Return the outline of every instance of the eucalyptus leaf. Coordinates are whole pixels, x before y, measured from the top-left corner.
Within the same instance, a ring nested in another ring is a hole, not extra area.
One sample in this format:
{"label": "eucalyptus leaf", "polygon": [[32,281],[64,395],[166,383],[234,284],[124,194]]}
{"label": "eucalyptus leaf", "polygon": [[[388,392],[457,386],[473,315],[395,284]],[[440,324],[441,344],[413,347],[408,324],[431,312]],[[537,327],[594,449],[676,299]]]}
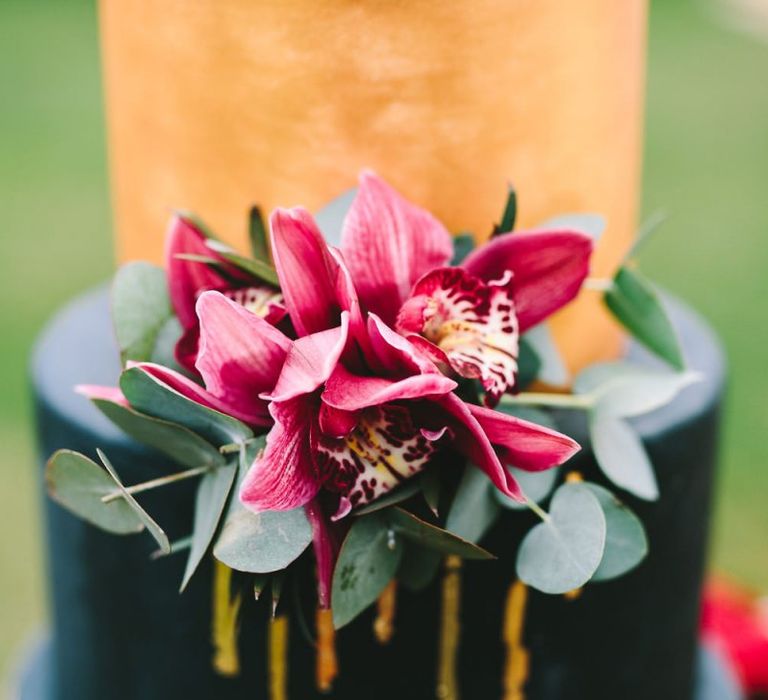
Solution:
{"label": "eucalyptus leaf", "polygon": [[479,542],[484,535],[501,513],[501,507],[493,495],[494,486],[483,472],[474,466],[467,464],[452,503],[446,521],[446,529],[460,537],[471,542]]}
{"label": "eucalyptus leaf", "polygon": [[641,440],[633,428],[622,419],[609,412],[598,409],[590,413],[589,426],[592,448],[597,462],[604,474],[615,484],[642,499],[652,501],[657,499],[659,495],[658,487],[653,468]]}
{"label": "eucalyptus leaf", "polygon": [[517,216],[517,197],[515,189],[509,185],[508,190],[507,198],[500,222],[494,229],[494,235],[507,233],[513,231]]}
{"label": "eucalyptus leaf", "polygon": [[421,487],[424,499],[427,505],[437,517],[440,503],[441,489],[441,483],[439,465],[434,465],[423,472],[421,479]]}
{"label": "eucalyptus leaf", "polygon": [[603,581],[618,577],[634,569],[647,556],[648,546],[646,534],[642,523],[634,513],[608,490],[596,484],[586,483],[598,499],[605,515],[607,528],[605,548],[601,562],[592,578],[592,581]]}
{"label": "eucalyptus leaf", "polygon": [[92,399],[94,405],[115,424],[133,438],[164,453],[180,464],[189,467],[223,464],[223,457],[215,447],[196,434],[184,427],[170,422],[147,416],[123,405],[104,399]]}
{"label": "eucalyptus leaf", "polygon": [[149,361],[154,353],[158,336],[173,313],[167,287],[166,275],[163,269],[146,262],[132,262],[121,267],[116,274],[112,286],[111,298],[113,322],[122,362],[132,361]]}
{"label": "eucalyptus leaf", "polygon": [[500,403],[496,409],[501,412],[551,429],[556,430],[557,426],[555,421],[551,413],[542,409],[524,404]]}
{"label": "eucalyptus leaf", "polygon": [[123,371],[120,377],[120,388],[132,407],[140,412],[153,417],[182,425],[196,433],[217,446],[233,443],[241,443],[253,437],[253,431],[243,423],[232,417],[191,400],[163,383],[139,367],[134,367]]}
{"label": "eucalyptus leaf", "polygon": [[284,569],[299,557],[311,542],[312,534],[311,527],[302,508],[285,511],[267,511],[256,514],[240,506],[228,515],[214,548],[214,555],[219,561],[236,570],[251,573],[269,573]]}
{"label": "eucalyptus leaf", "polygon": [[517,558],[517,574],[524,583],[545,593],[561,594],[584,585],[594,574],[603,556],[606,538],[606,520],[597,496],[583,483],[566,483],[555,491],[547,520],[537,525],[528,532],[521,543]]}
{"label": "eucalyptus leaf", "polygon": [[285,575],[283,571],[277,571],[271,578],[272,613],[272,617],[275,617],[279,603],[281,599],[285,580]]}
{"label": "eucalyptus leaf", "polygon": [[316,222],[328,244],[333,246],[340,247],[341,241],[343,224],[347,214],[357,194],[358,187],[354,187],[346,191],[329,202],[316,212],[314,216]]}
{"label": "eucalyptus leaf", "polygon": [[515,386],[516,390],[523,390],[539,377],[542,365],[541,360],[529,341],[524,337],[520,339],[519,348],[519,352],[517,360],[518,364],[518,368]]}
{"label": "eucalyptus leaf", "polygon": [[538,230],[566,229],[573,230],[583,233],[592,237],[595,242],[599,241],[606,228],[606,220],[602,215],[591,213],[583,213],[579,214],[567,214],[554,217],[549,219],[535,227]]}
{"label": "eucalyptus leaf", "polygon": [[475,247],[475,241],[473,235],[470,233],[461,233],[453,236],[453,242],[454,254],[450,264],[453,266],[459,266],[463,261]]}
{"label": "eucalyptus leaf", "polygon": [[215,558],[235,570],[257,574],[270,573],[284,569],[301,555],[312,540],[312,529],[303,507],[285,511],[266,511],[256,514],[244,507],[239,499],[238,494],[243,479],[254,458],[263,446],[265,438],[260,438],[242,450],[240,477],[236,491],[230,500],[230,506],[223,526],[216,540],[213,551]]}
{"label": "eucalyptus leaf", "polygon": [[405,543],[403,555],[397,573],[398,582],[410,590],[416,592],[423,590],[432,582],[439,568],[442,557],[440,553],[433,550],[427,549],[409,541]]}
{"label": "eucalyptus leaf", "polygon": [[215,240],[209,239],[206,243],[207,246],[219,254],[228,262],[243,271],[274,287],[279,288],[279,280],[275,268],[268,262],[258,259],[246,257],[238,253],[227,245]]}
{"label": "eucalyptus leaf", "polygon": [[[538,472],[532,472],[508,466],[507,468],[519,485],[527,499],[538,504],[545,500],[554,487],[560,472],[559,466]],[[522,503],[505,495],[497,489],[493,489],[494,494],[501,505],[512,510],[524,510],[528,508],[527,503]]]}
{"label": "eucalyptus leaf", "polygon": [[537,378],[544,383],[554,386],[562,386],[568,384],[570,377],[568,371],[551,334],[548,324],[542,323],[524,333],[523,339],[537,355],[540,365]]}
{"label": "eucalyptus leaf", "polygon": [[254,205],[250,210],[249,215],[249,240],[253,257],[266,263],[271,264],[269,245],[268,241],[269,237],[267,227],[261,210],[259,206]]}
{"label": "eucalyptus leaf", "polygon": [[387,519],[392,528],[404,537],[426,548],[449,554],[457,555],[467,559],[495,559],[493,555],[477,545],[461,537],[454,533],[426,522],[409,512],[398,507],[394,508],[386,512]]}
{"label": "eucalyptus leaf", "polygon": [[640,342],[676,369],[684,370],[685,362],[677,334],[659,295],[651,283],[636,271],[628,267],[621,267],[614,277],[613,284],[604,296],[605,303],[616,319]]}
{"label": "eucalyptus leaf", "polygon": [[128,503],[121,499],[106,503],[101,502],[102,497],[114,492],[115,488],[114,480],[104,468],[83,455],[70,450],[57,450],[46,463],[45,478],[48,492],[52,499],[77,516],[100,529],[116,534],[134,534],[144,530],[144,524]]}
{"label": "eucalyptus leaf", "polygon": [[695,372],[674,372],[645,367],[622,361],[592,364],[580,373],[574,383],[574,392],[578,394],[593,394],[596,399],[596,407],[617,416],[631,417],[652,411],[665,405],[675,398],[682,389],[700,380],[700,375]]}
{"label": "eucalyptus leaf", "polygon": [[184,573],[180,591],[184,591],[187,585],[209,548],[217,530],[237,473],[237,456],[233,456],[232,461],[209,472],[201,479],[196,493],[192,540],[191,546]]}
{"label": "eucalyptus leaf", "polygon": [[149,361],[167,367],[184,374],[188,374],[187,370],[181,367],[177,362],[175,358],[175,347],[183,332],[181,325],[177,317],[175,315],[168,318],[159,330],[156,337],[154,346]]}
{"label": "eucalyptus leaf", "polygon": [[409,479],[403,484],[390,491],[381,497],[371,502],[360,508],[353,511],[353,515],[358,516],[366,515],[383,509],[390,506],[404,501],[418,493],[421,489],[421,485],[418,479]]}
{"label": "eucalyptus leaf", "polygon": [[99,457],[112,478],[115,485],[121,493],[124,500],[134,511],[147,530],[155,540],[162,554],[171,554],[171,549],[169,539],[163,530],[156,522],[143,508],[138,502],[125,488],[121,482],[118,475],[111,463],[103,452],[97,449]]}
{"label": "eucalyptus leaf", "polygon": [[396,572],[403,552],[403,544],[398,537],[390,538],[390,527],[382,512],[377,512],[355,520],[342,545],[334,572],[332,587],[332,605],[334,625],[338,629],[349,623],[376,600]]}

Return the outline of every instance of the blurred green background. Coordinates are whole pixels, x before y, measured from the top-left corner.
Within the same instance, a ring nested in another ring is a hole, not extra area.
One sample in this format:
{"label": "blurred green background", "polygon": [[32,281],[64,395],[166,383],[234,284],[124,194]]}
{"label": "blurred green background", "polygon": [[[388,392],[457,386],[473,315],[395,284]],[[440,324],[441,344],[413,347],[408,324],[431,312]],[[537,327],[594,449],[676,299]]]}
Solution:
{"label": "blurred green background", "polygon": [[[657,0],[651,12],[643,210],[647,214],[662,208],[670,217],[643,252],[642,267],[664,285],[688,299],[709,318],[724,337],[732,368],[714,542],[714,566],[768,592],[768,506],[768,449],[768,371],[765,366],[768,322],[768,80],[768,26],[753,22],[749,35],[731,28],[733,8],[684,0]],[[40,493],[27,382],[27,363],[31,344],[45,320],[72,295],[110,276],[112,264],[96,18],[92,0],[1,0],[0,5],[0,281],[0,554],[0,675],[13,664],[15,652],[45,618],[39,518]]]}

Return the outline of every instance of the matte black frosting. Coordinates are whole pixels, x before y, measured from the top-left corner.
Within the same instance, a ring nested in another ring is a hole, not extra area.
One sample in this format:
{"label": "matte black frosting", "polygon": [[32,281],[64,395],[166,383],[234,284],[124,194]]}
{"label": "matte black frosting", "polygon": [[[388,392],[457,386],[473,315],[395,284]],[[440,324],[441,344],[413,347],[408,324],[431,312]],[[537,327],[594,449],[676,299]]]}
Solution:
{"label": "matte black frosting", "polygon": [[[525,696],[530,700],[684,700],[693,696],[699,600],[705,557],[724,370],[722,351],[710,328],[686,306],[671,303],[691,368],[701,371],[705,381],[686,389],[671,405],[636,420],[655,466],[662,494],[658,503],[644,503],[624,493],[622,497],[644,521],[650,541],[650,556],[637,570],[617,581],[588,585],[576,601],[530,591],[524,632],[532,663]],[[234,680],[218,677],[210,668],[210,561],[205,564],[182,596],[177,593],[184,565],[184,554],[149,561],[153,546],[149,536],[119,537],[100,532],[45,499],[53,642],[40,656],[35,688],[25,700],[169,700],[266,698],[265,623],[269,605],[246,598],[241,623],[242,675]],[[94,456],[96,446],[107,452],[126,483],[138,483],[168,470],[168,460],[128,439],[86,400],[71,390],[78,383],[114,384],[119,370],[105,289],[80,296],[53,319],[40,338],[32,363],[41,463],[57,448],[67,447]],[[419,595],[400,589],[393,642],[383,648],[373,639],[371,612],[340,632],[337,642],[341,672],[330,698],[425,700],[434,699],[440,604],[439,580]],[[500,700],[505,650],[501,636],[502,612],[508,587],[514,576],[514,550],[521,535],[534,523],[535,515],[510,511],[492,531],[483,544],[500,557],[496,562],[467,562],[462,571],[461,630],[458,669],[463,700]],[[146,496],[145,505],[173,538],[188,535],[191,528],[192,484],[180,484]],[[291,700],[321,698],[314,688],[314,650],[295,614],[290,626],[289,691]],[[574,464],[589,480],[605,483],[586,447]],[[284,596],[297,596],[312,627],[310,595],[289,580]],[[634,345],[629,355],[643,363],[656,362]],[[579,434],[578,420],[570,427]]]}

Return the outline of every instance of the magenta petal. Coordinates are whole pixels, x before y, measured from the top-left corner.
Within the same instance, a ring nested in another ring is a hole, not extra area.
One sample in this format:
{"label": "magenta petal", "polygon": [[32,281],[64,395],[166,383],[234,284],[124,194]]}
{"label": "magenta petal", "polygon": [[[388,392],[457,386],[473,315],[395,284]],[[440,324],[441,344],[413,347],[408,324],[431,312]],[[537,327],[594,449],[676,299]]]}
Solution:
{"label": "magenta petal", "polygon": [[449,394],[436,402],[447,414],[449,422],[449,428],[453,434],[455,447],[474,464],[485,472],[495,486],[504,494],[519,501],[524,502],[524,497],[520,488],[516,481],[500,461],[498,456],[482,426],[472,413],[475,406],[466,403],[453,394]]}
{"label": "magenta petal", "polygon": [[272,251],[286,306],[297,332],[301,336],[331,328],[338,324],[338,314],[341,309],[338,291],[339,264],[331,254],[312,216],[302,208],[278,209],[271,216]]}
{"label": "magenta petal", "polygon": [[375,314],[371,313],[368,317],[367,327],[370,351],[367,359],[375,370],[396,375],[418,373],[436,373],[437,369],[432,361],[408,339],[397,333],[390,328]]}
{"label": "magenta petal", "polygon": [[319,414],[319,426],[322,434],[331,438],[338,439],[346,437],[356,427],[359,416],[359,412],[354,412],[337,409],[322,401]]}
{"label": "magenta petal", "polygon": [[264,320],[217,292],[206,292],[198,299],[197,310],[200,321],[200,342],[196,367],[204,380],[207,390],[227,405],[245,413],[259,412],[264,403],[259,394],[272,390],[276,383],[283,363],[291,346],[291,341],[278,330]]}
{"label": "magenta petal", "polygon": [[[333,574],[343,538],[348,530],[348,525],[331,521],[327,516],[318,498],[310,502],[306,507],[306,513],[312,527],[313,537],[313,547],[316,561],[318,590],[318,603],[321,608],[328,609],[331,605],[331,594]],[[343,510],[344,506],[340,503],[338,508]]]}
{"label": "magenta petal", "polygon": [[542,231],[538,232],[518,232],[501,235],[474,250],[461,265],[470,273],[487,281],[500,280],[508,269],[513,272],[514,301],[521,332],[537,324],[570,301],[575,297],[588,273],[590,256],[593,248],[592,239],[585,234],[573,231]]}
{"label": "magenta petal", "polygon": [[190,220],[175,214],[170,222],[166,237],[165,259],[171,303],[184,329],[196,326],[197,322],[195,307],[198,294],[203,290],[222,287],[223,279],[206,264],[178,258],[179,254],[190,254],[216,258],[221,257],[207,248],[205,237]]}
{"label": "magenta petal", "polygon": [[249,410],[245,410],[240,406],[228,404],[189,378],[164,366],[152,363],[129,363],[128,367],[138,367],[157,381],[188,399],[204,406],[229,415],[250,425],[260,427],[268,426],[271,422],[265,402],[255,402]]}
{"label": "magenta petal", "polygon": [[342,251],[365,309],[377,313],[388,325],[394,325],[400,305],[407,298],[414,283],[430,269],[447,264],[453,254],[452,239],[444,226],[427,211],[409,202],[371,171],[361,174],[359,190],[345,221],[342,236]]}
{"label": "magenta petal", "polygon": [[470,405],[469,409],[482,427],[490,442],[504,450],[504,459],[513,466],[528,471],[541,471],[563,463],[581,449],[579,444],[569,437],[551,429],[485,407]]}
{"label": "magenta petal", "polygon": [[292,343],[274,389],[270,393],[261,395],[263,398],[274,401],[285,401],[298,396],[311,393],[325,382],[334,370],[347,343],[349,324],[348,312],[341,314],[341,326],[300,338]]}
{"label": "magenta petal", "polygon": [[119,387],[115,387],[96,385],[76,385],[74,389],[76,393],[80,394],[92,400],[103,400],[118,404],[125,407],[130,405]]}
{"label": "magenta petal", "polygon": [[401,380],[392,380],[379,377],[369,377],[353,374],[339,364],[328,380],[322,396],[323,401],[334,408],[346,411],[354,411],[399,400],[429,398],[446,395],[456,388],[456,382],[439,374],[424,374],[414,375]]}
{"label": "magenta petal", "polygon": [[290,401],[270,404],[270,412],[275,422],[266,439],[265,451],[258,456],[244,478],[240,491],[240,500],[247,507],[256,512],[268,510],[287,510],[305,505],[314,498],[320,487],[315,471],[311,453],[309,436],[312,417],[312,406],[301,397]]}

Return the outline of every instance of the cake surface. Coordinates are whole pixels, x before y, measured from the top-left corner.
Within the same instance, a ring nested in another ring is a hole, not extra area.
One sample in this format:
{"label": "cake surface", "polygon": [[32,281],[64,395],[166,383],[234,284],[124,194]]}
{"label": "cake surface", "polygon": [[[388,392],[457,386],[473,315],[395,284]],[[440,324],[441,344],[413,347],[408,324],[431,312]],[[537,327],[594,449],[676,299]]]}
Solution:
{"label": "cake surface", "polygon": [[[674,303],[674,318],[692,369],[702,372],[705,381],[688,388],[671,404],[636,421],[657,471],[662,496],[656,504],[625,498],[644,522],[650,541],[650,554],[637,570],[619,580],[587,586],[575,600],[528,591],[521,645],[531,654],[524,695],[529,700],[566,700],[611,698],[677,700],[693,697],[700,587],[703,574],[724,369],[720,347],[708,327],[686,307]],[[246,599],[241,621],[240,655],[249,661],[234,680],[216,676],[211,667],[209,562],[182,596],[176,593],[185,562],[177,555],[150,562],[151,544],[143,538],[116,538],[89,527],[49,500],[47,512],[53,632],[50,698],[57,700],[94,700],[106,697],[122,700],[267,697],[266,632],[269,604]],[[72,388],[76,382],[113,383],[120,368],[111,334],[106,291],[94,291],[77,300],[58,315],[41,337],[32,365],[42,457],[63,446],[92,454],[97,446],[109,453],[127,483],[137,483],[168,468],[168,460],[128,440]],[[419,594],[399,588],[394,639],[385,647],[374,641],[370,611],[339,633],[337,642],[341,672],[330,698],[435,698],[439,678],[438,645],[445,632],[440,603],[447,591],[441,577]],[[508,512],[482,543],[500,558],[494,562],[466,562],[459,573],[457,693],[473,700],[503,699],[509,646],[503,635],[505,602],[514,579],[514,548],[534,517],[529,513]],[[314,687],[314,648],[306,638],[300,616],[292,615],[289,629],[288,698],[320,698]],[[191,490],[181,483],[145,500],[172,538],[188,535],[191,521]],[[568,467],[599,483],[604,482],[587,450]],[[287,594],[307,601],[306,580],[295,588],[286,583]],[[655,362],[633,345],[630,356],[644,364]],[[312,605],[301,606],[311,620]],[[579,425],[568,428],[579,435]]]}

